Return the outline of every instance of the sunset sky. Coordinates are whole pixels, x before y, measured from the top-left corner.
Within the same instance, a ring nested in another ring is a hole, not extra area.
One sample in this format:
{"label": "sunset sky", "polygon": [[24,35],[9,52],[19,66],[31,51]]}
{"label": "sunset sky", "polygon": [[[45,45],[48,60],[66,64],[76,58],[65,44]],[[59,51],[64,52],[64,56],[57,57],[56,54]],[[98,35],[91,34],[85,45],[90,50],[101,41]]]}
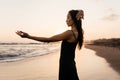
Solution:
{"label": "sunset sky", "polygon": [[85,14],[84,13],[85,16],[83,21],[83,25],[84,33],[85,40],[90,40],[102,38],[120,38],[120,0],[0,0],[0,42],[33,42],[32,40],[24,39],[21,38],[14,33],[18,30],[21,30],[27,32],[32,35],[48,37],[62,32],[68,29],[68,28],[66,24],[66,16],[68,11],[72,9],[83,9]]}

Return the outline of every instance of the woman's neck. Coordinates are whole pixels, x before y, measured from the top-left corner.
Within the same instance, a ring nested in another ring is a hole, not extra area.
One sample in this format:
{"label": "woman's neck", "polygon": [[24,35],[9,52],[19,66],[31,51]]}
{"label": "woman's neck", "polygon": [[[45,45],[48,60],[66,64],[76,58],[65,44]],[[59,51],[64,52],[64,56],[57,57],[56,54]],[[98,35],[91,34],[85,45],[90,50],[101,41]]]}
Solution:
{"label": "woman's neck", "polygon": [[76,27],[77,26],[73,25],[71,26],[71,30],[76,31],[77,31]]}

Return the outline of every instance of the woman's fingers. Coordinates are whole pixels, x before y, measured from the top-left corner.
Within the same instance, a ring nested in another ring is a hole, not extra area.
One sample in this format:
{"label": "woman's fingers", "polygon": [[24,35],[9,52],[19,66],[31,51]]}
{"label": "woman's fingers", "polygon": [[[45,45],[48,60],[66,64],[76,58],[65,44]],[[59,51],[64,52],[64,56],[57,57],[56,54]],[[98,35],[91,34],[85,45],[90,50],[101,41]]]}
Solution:
{"label": "woman's fingers", "polygon": [[16,34],[17,34],[23,38],[30,36],[27,34],[29,33],[26,33],[22,31],[17,31]]}
{"label": "woman's fingers", "polygon": [[18,31],[15,33],[22,37],[24,34],[22,31]]}
{"label": "woman's fingers", "polygon": [[20,35],[20,33],[21,32],[17,31],[16,34]]}
{"label": "woman's fingers", "polygon": [[21,31],[19,31],[15,32],[19,35],[21,35]]}

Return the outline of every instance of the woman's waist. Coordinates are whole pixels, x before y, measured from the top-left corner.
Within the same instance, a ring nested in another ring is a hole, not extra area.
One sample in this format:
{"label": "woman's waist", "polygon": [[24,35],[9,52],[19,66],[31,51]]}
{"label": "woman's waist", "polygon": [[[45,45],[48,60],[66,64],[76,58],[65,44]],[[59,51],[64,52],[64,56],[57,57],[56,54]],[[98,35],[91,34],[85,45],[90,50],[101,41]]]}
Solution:
{"label": "woman's waist", "polygon": [[65,63],[74,63],[74,61],[75,63],[74,58],[60,58],[60,62]]}

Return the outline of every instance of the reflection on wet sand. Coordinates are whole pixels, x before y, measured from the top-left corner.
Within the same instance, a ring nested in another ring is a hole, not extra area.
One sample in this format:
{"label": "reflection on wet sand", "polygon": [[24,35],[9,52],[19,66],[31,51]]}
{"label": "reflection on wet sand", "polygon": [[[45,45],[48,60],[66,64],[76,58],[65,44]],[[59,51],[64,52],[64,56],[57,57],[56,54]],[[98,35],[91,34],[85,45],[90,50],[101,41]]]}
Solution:
{"label": "reflection on wet sand", "polygon": [[[77,54],[76,57],[77,64],[78,70],[79,75],[81,80],[120,80],[120,74],[119,76],[118,72],[115,71],[114,68],[110,67],[111,64],[106,61],[106,59],[102,57],[95,55],[99,52],[95,51],[97,50],[95,49],[93,51],[91,47],[93,46],[84,46],[87,48],[83,48],[80,52],[80,53]],[[104,52],[101,48],[101,52],[100,53],[102,54]],[[99,47],[94,46],[94,48],[95,48],[99,49]],[[105,52],[107,53],[108,51],[106,50]]]}
{"label": "reflection on wet sand", "polygon": [[111,67],[120,74],[120,49],[112,47],[99,46],[91,45],[86,45],[85,47],[93,50],[96,51],[96,55],[97,55],[103,58],[109,63],[110,67]]}

